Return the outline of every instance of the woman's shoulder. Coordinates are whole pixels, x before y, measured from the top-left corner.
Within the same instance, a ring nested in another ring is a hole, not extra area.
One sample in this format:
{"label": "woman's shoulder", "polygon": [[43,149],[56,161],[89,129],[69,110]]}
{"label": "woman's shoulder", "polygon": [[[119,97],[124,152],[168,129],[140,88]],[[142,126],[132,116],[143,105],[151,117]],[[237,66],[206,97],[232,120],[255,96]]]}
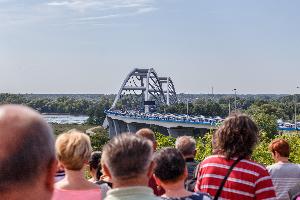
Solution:
{"label": "woman's shoulder", "polygon": [[65,189],[55,188],[54,191],[52,200],[68,199],[79,200],[86,200],[100,198],[101,200],[101,191],[98,187],[98,189],[95,189],[79,190]]}
{"label": "woman's shoulder", "polygon": [[225,156],[221,155],[213,155],[206,157],[201,163],[201,164],[204,163],[209,162],[213,162],[225,160]]}
{"label": "woman's shoulder", "polygon": [[99,185],[96,184],[89,181],[87,181],[80,183],[71,184],[67,181],[63,180],[58,182],[54,184],[55,189],[62,190],[78,191],[93,190],[99,190]]}

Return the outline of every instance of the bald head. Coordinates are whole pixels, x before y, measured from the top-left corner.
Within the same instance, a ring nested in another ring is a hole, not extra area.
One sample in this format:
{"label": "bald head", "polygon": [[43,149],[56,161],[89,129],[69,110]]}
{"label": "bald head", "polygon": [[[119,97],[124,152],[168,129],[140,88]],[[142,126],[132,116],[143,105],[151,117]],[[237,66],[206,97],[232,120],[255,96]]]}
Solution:
{"label": "bald head", "polygon": [[52,130],[47,123],[43,120],[42,116],[33,110],[24,106],[16,105],[5,105],[0,107],[0,181],[0,194],[12,190],[19,185],[32,185],[36,183],[40,176],[47,173],[47,170],[55,160],[54,141]]}

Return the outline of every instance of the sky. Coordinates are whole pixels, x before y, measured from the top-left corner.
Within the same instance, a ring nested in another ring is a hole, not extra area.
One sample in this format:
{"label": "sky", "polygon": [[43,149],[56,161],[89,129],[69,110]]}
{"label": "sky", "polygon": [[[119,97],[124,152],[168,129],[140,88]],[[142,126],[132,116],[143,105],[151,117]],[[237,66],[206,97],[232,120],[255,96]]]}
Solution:
{"label": "sky", "polygon": [[159,76],[170,76],[174,82],[177,93],[210,93],[213,86],[215,93],[231,93],[235,87],[239,94],[251,94],[268,93],[287,94],[300,93],[300,89],[295,88],[300,85],[300,1],[294,0],[287,1],[275,0],[129,0],[0,0],[0,93],[103,93],[108,94],[117,93],[124,79],[133,68],[154,68]]}

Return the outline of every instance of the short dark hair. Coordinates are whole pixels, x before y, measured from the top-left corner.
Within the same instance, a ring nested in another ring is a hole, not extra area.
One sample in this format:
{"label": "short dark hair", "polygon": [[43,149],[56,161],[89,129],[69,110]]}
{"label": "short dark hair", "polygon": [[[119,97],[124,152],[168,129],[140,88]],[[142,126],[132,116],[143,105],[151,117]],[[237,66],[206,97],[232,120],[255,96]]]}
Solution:
{"label": "short dark hair", "polygon": [[116,136],[107,143],[103,148],[102,161],[108,168],[112,176],[116,178],[125,180],[135,178],[145,173],[150,165],[152,159],[153,151],[151,142],[149,140],[137,135],[128,133],[123,133],[123,134]]}
{"label": "short dark hair", "polygon": [[286,140],[282,139],[276,139],[272,141],[269,146],[269,150],[274,153],[277,152],[278,152],[281,157],[289,157],[290,153],[290,148],[289,144]]}
{"label": "short dark hair", "polygon": [[257,126],[251,118],[244,114],[235,113],[230,116],[226,118],[221,126],[214,135],[214,143],[215,141],[214,148],[216,149],[213,151],[219,154],[222,154],[228,159],[235,157],[246,157],[251,155],[254,148],[258,141],[258,135],[259,131]]}
{"label": "short dark hair", "polygon": [[186,165],[183,156],[180,152],[180,151],[176,149],[171,147],[167,147],[160,150],[155,154],[154,161],[156,165],[154,171],[155,176],[159,178],[161,181],[166,182],[175,182],[179,180],[183,175],[185,170]]}
{"label": "short dark hair", "polygon": [[[0,122],[4,128],[0,131],[0,135],[9,134],[15,134],[12,136],[14,143],[10,141],[6,142],[15,147],[5,151],[4,148],[5,155],[0,158],[0,192],[8,192],[14,184],[31,183],[35,183],[40,174],[50,168],[55,159],[54,138],[52,130],[45,121],[30,109],[22,107],[31,114],[34,113],[32,119],[26,119],[26,122],[21,122],[22,118],[13,121],[9,124],[6,123],[7,121]],[[11,113],[15,119],[20,116]],[[5,132],[10,131],[12,132]]]}

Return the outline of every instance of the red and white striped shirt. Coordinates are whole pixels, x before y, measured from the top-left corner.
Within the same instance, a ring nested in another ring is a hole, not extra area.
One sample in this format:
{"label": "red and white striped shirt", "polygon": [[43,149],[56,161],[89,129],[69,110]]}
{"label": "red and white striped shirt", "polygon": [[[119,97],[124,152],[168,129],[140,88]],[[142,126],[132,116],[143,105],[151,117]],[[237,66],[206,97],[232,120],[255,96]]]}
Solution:
{"label": "red and white striped shirt", "polygon": [[[249,200],[272,199],[276,199],[276,195],[270,175],[265,167],[253,161],[246,159],[242,159],[233,169],[228,178],[225,184],[219,199],[228,199]],[[195,191],[199,191],[208,193],[212,196],[214,196],[218,189],[228,170],[233,163],[235,159],[226,160],[224,156],[215,155],[207,158],[200,164]]]}

